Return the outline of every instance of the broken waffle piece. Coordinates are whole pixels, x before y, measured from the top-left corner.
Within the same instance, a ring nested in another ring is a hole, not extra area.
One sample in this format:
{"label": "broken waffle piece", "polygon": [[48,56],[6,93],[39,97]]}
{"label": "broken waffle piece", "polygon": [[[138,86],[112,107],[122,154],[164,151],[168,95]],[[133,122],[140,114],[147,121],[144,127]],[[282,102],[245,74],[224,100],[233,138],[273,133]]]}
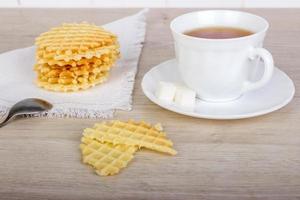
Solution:
{"label": "broken waffle piece", "polygon": [[118,145],[114,145],[110,143],[102,143],[95,140],[89,139],[91,138],[82,137],[80,147],[82,154],[82,158],[83,162],[91,166],[95,169],[97,174],[103,176],[114,175],[118,173],[121,169],[126,167],[133,158],[133,154],[137,151],[137,147],[120,144]]}
{"label": "broken waffle piece", "polygon": [[89,128],[85,129],[83,134],[87,137],[93,139],[97,140],[101,142],[109,142],[115,144],[122,144],[138,146],[139,148],[143,147],[160,152],[165,153],[172,155],[176,155],[178,153],[172,148],[173,144],[172,141],[168,139],[164,136],[155,128],[147,128],[138,124],[134,124],[126,123],[119,121],[109,121],[95,124],[94,128]]}
{"label": "broken waffle piece", "polygon": [[167,139],[166,134],[163,129],[161,124],[152,125],[146,122],[142,121],[139,122],[131,120],[124,122],[117,120],[112,120],[110,121],[105,121],[100,123],[96,123],[93,128],[86,128],[81,139],[80,149],[81,149],[83,163],[87,164],[93,167],[98,175],[107,176],[117,174],[121,169],[126,167],[133,158],[136,151],[143,147],[160,152],[167,153],[174,156],[177,152],[172,148],[173,144],[171,140]]}

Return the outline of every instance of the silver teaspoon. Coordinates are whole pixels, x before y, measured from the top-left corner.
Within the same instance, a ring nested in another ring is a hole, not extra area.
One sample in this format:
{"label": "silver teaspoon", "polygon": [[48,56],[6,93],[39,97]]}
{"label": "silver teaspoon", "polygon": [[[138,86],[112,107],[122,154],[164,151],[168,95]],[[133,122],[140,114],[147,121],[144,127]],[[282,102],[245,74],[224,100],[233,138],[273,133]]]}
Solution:
{"label": "silver teaspoon", "polygon": [[50,110],[53,106],[48,102],[44,100],[35,98],[29,98],[22,100],[13,105],[8,112],[4,117],[2,122],[0,123],[0,127],[4,126],[5,125],[10,121],[16,117],[21,115],[34,114],[35,114]]}

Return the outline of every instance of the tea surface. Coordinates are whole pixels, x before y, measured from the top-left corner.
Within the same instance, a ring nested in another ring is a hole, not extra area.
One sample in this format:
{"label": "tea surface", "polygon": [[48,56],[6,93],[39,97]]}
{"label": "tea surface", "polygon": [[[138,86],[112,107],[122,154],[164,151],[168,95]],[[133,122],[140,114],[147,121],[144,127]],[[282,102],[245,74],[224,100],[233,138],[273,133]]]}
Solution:
{"label": "tea surface", "polygon": [[245,29],[232,27],[221,27],[217,26],[219,27],[204,27],[198,28],[188,31],[187,30],[184,34],[189,36],[201,38],[214,39],[225,39],[242,37],[247,36],[253,34],[253,32]]}

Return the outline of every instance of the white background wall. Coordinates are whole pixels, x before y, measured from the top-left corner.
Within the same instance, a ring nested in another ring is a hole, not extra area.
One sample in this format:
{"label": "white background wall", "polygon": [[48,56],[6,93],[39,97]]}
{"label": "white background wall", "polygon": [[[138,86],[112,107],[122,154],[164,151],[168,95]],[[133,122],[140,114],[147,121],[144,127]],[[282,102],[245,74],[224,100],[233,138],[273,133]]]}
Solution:
{"label": "white background wall", "polygon": [[273,8],[280,7],[284,8],[295,7],[300,7],[300,0],[0,0],[0,7],[213,7],[226,8],[230,7],[234,8],[253,7],[268,7]]}

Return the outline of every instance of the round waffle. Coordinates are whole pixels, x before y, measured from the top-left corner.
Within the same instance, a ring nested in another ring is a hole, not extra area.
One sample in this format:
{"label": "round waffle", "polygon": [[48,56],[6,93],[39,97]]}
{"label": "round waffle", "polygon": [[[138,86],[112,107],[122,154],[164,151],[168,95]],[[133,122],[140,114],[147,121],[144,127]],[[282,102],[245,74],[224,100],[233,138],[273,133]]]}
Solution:
{"label": "round waffle", "polygon": [[98,84],[102,83],[106,81],[108,76],[108,72],[104,72],[96,75],[87,77],[88,76],[84,76],[76,78],[48,78],[47,80],[41,79],[43,78],[38,78],[37,83],[38,86],[45,89],[52,91],[61,92],[73,92],[81,90],[84,90],[93,87]]}
{"label": "round waffle", "polygon": [[40,35],[36,40],[36,44],[37,48],[36,53],[36,63],[34,69],[38,74],[37,85],[48,90],[64,92],[76,91],[89,88],[105,81],[109,75],[109,71],[119,57],[119,46],[116,35],[97,26],[86,23],[82,23],[64,24],[58,27],[53,28],[49,31]]}
{"label": "round waffle", "polygon": [[110,55],[110,56],[115,58],[116,60],[119,56],[119,48],[118,44],[113,46],[101,47],[93,49],[86,51],[80,51],[74,52],[71,54],[64,54],[59,51],[53,52],[49,52],[44,50],[40,48],[37,49],[36,54],[36,58],[39,64],[47,63],[51,65],[57,64],[61,66],[71,63],[73,63],[82,59],[100,58],[104,55]]}
{"label": "round waffle", "polygon": [[67,24],[62,24],[61,26],[50,29],[49,31],[41,34],[36,40],[36,45],[48,51],[60,51],[60,53],[70,54],[74,51],[85,51],[90,49],[94,49],[99,47],[112,45],[116,43],[117,39],[116,35],[102,28],[92,24],[84,23],[71,23]]}
{"label": "round waffle", "polygon": [[107,79],[111,65],[109,64],[105,64],[101,63],[101,65],[97,65],[97,61],[96,63],[88,63],[81,65],[77,65],[76,67],[66,66],[61,67],[56,65],[52,66],[46,64],[42,65],[36,65],[35,68],[38,74],[38,80],[37,82],[38,86],[42,87],[49,90],[65,92],[76,91],[89,88],[103,82]]}

